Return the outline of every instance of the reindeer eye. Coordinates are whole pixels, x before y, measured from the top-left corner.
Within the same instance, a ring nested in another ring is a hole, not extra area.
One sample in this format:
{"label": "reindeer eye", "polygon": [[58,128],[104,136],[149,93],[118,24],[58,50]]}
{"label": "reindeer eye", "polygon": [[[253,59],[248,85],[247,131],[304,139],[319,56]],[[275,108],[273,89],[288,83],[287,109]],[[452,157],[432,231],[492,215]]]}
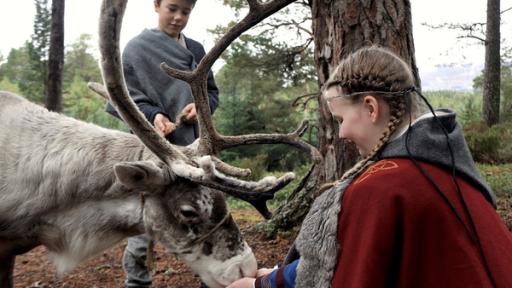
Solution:
{"label": "reindeer eye", "polygon": [[180,207],[180,215],[186,219],[195,219],[200,217],[196,210],[192,207],[188,205],[183,205],[185,206]]}
{"label": "reindeer eye", "polygon": [[198,214],[196,212],[192,211],[181,211],[182,216],[184,216],[186,218],[193,218],[198,217]]}

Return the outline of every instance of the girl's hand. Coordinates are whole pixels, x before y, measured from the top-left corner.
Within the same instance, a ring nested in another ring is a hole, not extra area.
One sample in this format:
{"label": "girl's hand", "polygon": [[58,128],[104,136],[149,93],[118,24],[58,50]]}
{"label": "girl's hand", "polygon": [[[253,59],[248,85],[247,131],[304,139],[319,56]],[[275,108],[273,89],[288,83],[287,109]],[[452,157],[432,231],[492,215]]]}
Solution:
{"label": "girl's hand", "polygon": [[246,277],[238,280],[234,282],[225,288],[254,288],[255,278]]}
{"label": "girl's hand", "polygon": [[257,272],[256,277],[264,276],[273,272],[276,269],[262,268],[260,269],[258,269]]}

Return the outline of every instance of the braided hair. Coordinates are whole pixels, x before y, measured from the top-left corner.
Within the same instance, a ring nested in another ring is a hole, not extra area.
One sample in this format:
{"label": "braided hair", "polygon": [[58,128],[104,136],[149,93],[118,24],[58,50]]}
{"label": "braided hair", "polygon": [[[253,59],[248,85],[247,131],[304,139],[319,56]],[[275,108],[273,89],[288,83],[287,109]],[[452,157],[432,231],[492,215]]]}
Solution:
{"label": "braided hair", "polygon": [[[389,122],[378,143],[365,157],[344,173],[339,182],[343,181],[360,173],[366,167],[367,163],[376,157],[380,151],[390,139],[393,134],[401,125],[406,116],[414,118],[424,112],[424,107],[414,89],[414,78],[408,65],[401,59],[393,53],[382,47],[371,46],[362,48],[349,55],[337,66],[324,86],[324,91],[336,85],[342,88],[342,97],[353,102],[357,101],[366,95],[372,95],[385,101],[390,106],[390,117]],[[322,192],[336,184],[336,183],[325,184],[321,189]]]}
{"label": "braided hair", "polygon": [[[373,46],[362,48],[349,55],[337,66],[324,86],[324,90],[337,85],[342,88],[342,97],[348,100],[357,101],[364,95],[372,95],[385,101],[390,106],[390,118],[387,128],[380,138],[378,143],[366,157],[357,163],[343,175],[339,182],[358,175],[389,141],[393,133],[401,126],[409,125],[409,129],[406,133],[405,145],[409,158],[432,185],[442,198],[467,232],[468,236],[479,248],[480,254],[484,262],[485,268],[493,287],[496,287],[494,277],[490,270],[488,261],[482,247],[479,234],[476,229],[474,221],[465,201],[456,176],[455,158],[447,130],[437,116],[434,110],[425,97],[414,86],[414,79],[408,65],[400,58],[388,50],[383,48]],[[407,140],[410,136],[410,130],[412,120],[429,110],[445,135],[451,161],[452,179],[455,184],[457,193],[465,213],[469,216],[469,226],[464,222],[462,216],[447,197],[445,193],[411,153]],[[337,182],[328,184],[320,188],[320,193],[334,186]],[[402,123],[403,119],[408,119],[408,123]]]}

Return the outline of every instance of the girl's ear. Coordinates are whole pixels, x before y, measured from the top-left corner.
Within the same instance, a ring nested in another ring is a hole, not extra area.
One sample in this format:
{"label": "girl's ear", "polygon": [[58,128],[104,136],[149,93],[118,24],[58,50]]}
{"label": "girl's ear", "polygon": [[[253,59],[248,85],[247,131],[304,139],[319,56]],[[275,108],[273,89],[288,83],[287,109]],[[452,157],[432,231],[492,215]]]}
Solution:
{"label": "girl's ear", "polygon": [[378,120],[380,116],[381,110],[380,104],[377,98],[371,95],[370,95],[363,97],[363,104],[367,112],[368,112],[372,122],[374,123]]}

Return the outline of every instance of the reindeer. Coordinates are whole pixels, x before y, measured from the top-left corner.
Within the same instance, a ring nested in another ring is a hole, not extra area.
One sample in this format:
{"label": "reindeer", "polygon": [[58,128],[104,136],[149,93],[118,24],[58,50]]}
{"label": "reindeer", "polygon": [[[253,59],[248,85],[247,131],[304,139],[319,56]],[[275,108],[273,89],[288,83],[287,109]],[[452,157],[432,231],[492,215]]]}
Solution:
{"label": "reindeer", "polygon": [[271,216],[265,203],[277,191],[293,179],[293,173],[288,173],[279,178],[264,178],[258,181],[246,181],[238,178],[249,175],[249,170],[230,166],[214,156],[224,149],[246,144],[285,143],[308,152],[316,163],[321,160],[317,149],[299,139],[307,126],[306,121],[294,132],[287,134],[256,134],[237,136],[222,136],[215,130],[209,111],[206,88],[207,71],[227,46],[243,32],[294,0],[275,0],[262,4],[255,0],[248,0],[250,10],[247,16],[230,30],[204,58],[193,72],[176,71],[163,63],[162,68],[171,76],[187,81],[191,85],[198,113],[201,138],[189,147],[174,146],[160,136],[137,109],[127,92],[122,73],[119,49],[119,37],[126,0],[104,0],[101,10],[100,25],[100,44],[102,72],[106,89],[92,85],[98,92],[107,96],[134,134],[106,129],[49,111],[9,92],[0,92],[0,287],[12,287],[12,274],[16,255],[20,255],[40,245],[45,245],[60,274],[68,271],[84,260],[114,245],[127,237],[144,233],[163,244],[169,252],[177,255],[187,263],[209,287],[224,287],[238,278],[255,274],[257,264],[251,249],[243,240],[240,232],[229,212],[224,197],[226,193],[249,202],[266,218]]}

